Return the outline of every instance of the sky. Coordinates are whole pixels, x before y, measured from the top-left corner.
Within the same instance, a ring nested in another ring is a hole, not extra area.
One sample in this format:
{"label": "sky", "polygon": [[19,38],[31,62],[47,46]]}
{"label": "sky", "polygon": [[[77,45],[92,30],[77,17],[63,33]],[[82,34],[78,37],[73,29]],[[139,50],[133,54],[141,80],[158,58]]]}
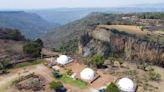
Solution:
{"label": "sky", "polygon": [[116,7],[129,5],[144,4],[149,4],[160,3],[164,3],[164,0],[0,0],[0,7],[1,11],[3,9],[40,9],[57,8],[88,8],[101,7],[99,8],[104,7],[102,8],[107,7]]}

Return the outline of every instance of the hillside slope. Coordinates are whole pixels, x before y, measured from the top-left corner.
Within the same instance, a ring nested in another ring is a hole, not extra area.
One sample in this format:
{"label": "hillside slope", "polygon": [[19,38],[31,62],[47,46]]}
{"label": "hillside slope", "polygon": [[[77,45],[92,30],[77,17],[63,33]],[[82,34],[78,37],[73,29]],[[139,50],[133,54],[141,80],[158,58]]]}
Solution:
{"label": "hillside slope", "polygon": [[[126,60],[130,60],[143,63],[143,62],[147,62],[159,65],[164,66],[164,61],[163,63],[164,57],[163,49],[164,47],[164,38],[163,34],[159,34],[156,30],[150,31],[143,28],[142,30],[142,26],[146,26],[159,25],[163,26],[164,21],[160,20],[159,20],[161,16],[158,18],[154,19],[144,19],[138,18],[142,15],[140,14],[109,14],[93,13],[82,19],[76,21],[65,25],[60,27],[49,33],[41,39],[45,42],[45,46],[51,48],[59,48],[69,43],[70,40],[77,39],[79,40],[78,46],[79,48],[79,52],[83,54],[81,55],[87,56],[91,56],[98,53],[106,57],[106,59],[110,55],[114,55],[118,57],[122,57],[126,59]],[[71,45],[65,47],[68,47],[73,44],[69,44]]]}
{"label": "hillside slope", "polygon": [[0,27],[9,28],[19,29],[27,38],[35,38],[39,36],[44,33],[45,33],[51,28],[55,27],[55,24],[51,24],[43,19],[39,16],[35,14],[31,13],[27,13],[22,11],[8,11],[4,12],[0,12]]}
{"label": "hillside slope", "polygon": [[111,14],[107,14],[95,13],[91,13],[91,14],[79,20],[77,20],[73,22],[67,24],[59,27],[60,28],[55,28],[55,29],[48,33],[43,37],[42,38],[44,42],[46,47],[51,47],[49,48],[57,47],[61,45],[61,43],[67,42],[72,39],[78,38],[84,33],[88,31],[92,30],[99,24],[105,24],[111,21],[113,22],[111,23],[116,23],[121,21],[119,20],[122,20],[121,22],[132,23],[129,21],[123,20],[121,19],[121,15],[116,15],[118,16]]}
{"label": "hillside slope", "polygon": [[[86,34],[84,34],[81,38],[79,46],[80,53],[85,56],[91,56],[95,54],[98,54],[108,57],[112,55],[115,57],[119,58],[123,58],[127,60],[130,60],[135,61],[140,63],[147,62],[154,64],[160,65],[160,66],[164,67],[164,44],[164,36],[159,38],[161,42],[156,42],[150,41],[149,35],[148,35],[137,27],[136,26],[118,25],[101,25],[97,26],[95,30]],[[154,38],[156,38],[157,34],[154,34]],[[137,33],[135,32],[138,31]]]}
{"label": "hillside slope", "polygon": [[0,60],[4,60],[2,59],[6,58],[11,60],[11,63],[14,63],[19,62],[17,61],[25,58],[25,56],[23,52],[23,48],[22,48],[25,42],[24,43],[25,39],[21,33],[17,30],[15,30],[7,28],[4,29],[0,28]]}
{"label": "hillside slope", "polygon": [[[46,47],[48,47],[52,48],[60,46],[63,43],[68,42],[68,41],[73,39],[78,38],[84,33],[89,31],[93,31],[97,25],[104,24],[112,25],[110,24],[117,25],[135,25],[140,27],[144,27],[145,25],[145,29],[147,27],[151,29],[155,25],[159,25],[163,28],[164,20],[163,20],[159,18],[163,18],[164,13],[160,13],[156,12],[158,13],[143,13],[121,14],[117,14],[99,13],[92,13],[87,16],[83,18],[70,23],[64,25],[54,29],[49,32],[44,36],[42,38],[44,42]],[[142,17],[147,15],[156,16],[156,14],[160,14],[160,16],[154,17],[149,17],[154,19],[150,19],[144,18],[142,20]],[[160,29],[160,30],[164,30],[162,29]]]}

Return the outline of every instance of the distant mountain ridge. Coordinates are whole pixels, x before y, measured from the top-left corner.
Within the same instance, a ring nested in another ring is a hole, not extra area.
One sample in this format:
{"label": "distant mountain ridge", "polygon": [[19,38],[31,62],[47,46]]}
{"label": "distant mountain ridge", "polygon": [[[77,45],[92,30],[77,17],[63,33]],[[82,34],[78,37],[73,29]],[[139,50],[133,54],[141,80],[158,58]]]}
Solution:
{"label": "distant mountain ridge", "polygon": [[10,28],[17,29],[21,31],[25,37],[30,38],[36,38],[45,33],[51,28],[55,27],[55,24],[52,24],[48,22],[36,14],[32,13],[28,13],[23,11],[0,11],[0,27],[3,28]]}
{"label": "distant mountain ridge", "polygon": [[164,8],[164,3],[157,3],[155,4],[140,4],[134,5],[130,5],[130,7],[145,7],[158,8]]}
{"label": "distant mountain ridge", "polygon": [[51,9],[35,10],[27,11],[30,12],[35,13],[39,15],[45,19],[46,20],[50,22],[62,24],[66,24],[73,21],[80,19],[93,12],[97,12],[112,13],[126,13],[143,12],[164,12],[164,3],[160,3],[158,4],[145,4],[133,5],[129,5],[117,7],[105,8],[67,8]]}

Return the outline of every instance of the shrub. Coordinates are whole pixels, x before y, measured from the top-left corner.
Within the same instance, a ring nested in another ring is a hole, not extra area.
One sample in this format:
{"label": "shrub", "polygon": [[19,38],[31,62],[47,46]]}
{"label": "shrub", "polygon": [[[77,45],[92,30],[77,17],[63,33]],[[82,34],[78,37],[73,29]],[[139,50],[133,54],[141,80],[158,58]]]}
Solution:
{"label": "shrub", "polygon": [[50,86],[50,88],[56,91],[60,89],[62,86],[63,88],[63,84],[59,81],[55,82],[57,81],[53,81],[49,84]]}
{"label": "shrub", "polygon": [[23,52],[27,55],[31,57],[39,57],[40,56],[43,45],[42,41],[39,39],[35,40],[37,41],[31,41],[26,43],[23,47]]}
{"label": "shrub", "polygon": [[41,83],[39,79],[34,79],[30,80],[31,87],[34,89],[40,89],[41,87]]}
{"label": "shrub", "polygon": [[62,73],[61,75],[58,71],[53,71],[52,73],[55,78],[61,78],[62,77]]}
{"label": "shrub", "polygon": [[7,71],[7,69],[12,67],[12,65],[10,63],[10,59],[8,58],[4,58],[0,60],[0,74],[8,72]]}
{"label": "shrub", "polygon": [[62,45],[58,48],[54,48],[53,51],[61,52],[65,54],[66,53],[75,53],[77,51],[78,45],[78,39],[72,39],[74,40],[70,40],[66,43],[62,43]]}
{"label": "shrub", "polygon": [[108,85],[105,91],[106,92],[120,92],[117,86],[113,83],[109,84],[111,85]]}
{"label": "shrub", "polygon": [[101,55],[96,54],[96,56],[95,54],[92,58],[92,64],[98,68],[99,68],[103,65],[105,60],[103,56]]}
{"label": "shrub", "polygon": [[42,47],[43,47],[43,42],[39,37],[38,39],[34,41],[37,43]]}
{"label": "shrub", "polygon": [[71,69],[67,69],[66,72],[67,75],[71,75],[73,73]]}
{"label": "shrub", "polygon": [[161,75],[160,74],[155,72],[156,71],[149,71],[148,75],[149,73],[149,79],[155,81],[160,81],[161,79]]}

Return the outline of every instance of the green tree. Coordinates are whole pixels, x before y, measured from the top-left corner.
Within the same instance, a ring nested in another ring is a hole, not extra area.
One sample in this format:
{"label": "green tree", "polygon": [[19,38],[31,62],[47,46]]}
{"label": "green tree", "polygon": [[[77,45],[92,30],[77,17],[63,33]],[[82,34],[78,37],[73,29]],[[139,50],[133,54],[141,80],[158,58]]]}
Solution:
{"label": "green tree", "polygon": [[99,68],[103,65],[105,60],[103,56],[101,55],[96,54],[96,55],[93,56],[91,60],[92,60],[92,64],[98,68]]}
{"label": "green tree", "polygon": [[56,51],[61,52],[64,54],[68,53],[71,54],[76,52],[78,47],[78,39],[71,39],[73,40],[69,40],[69,41],[65,43],[63,42],[59,48],[55,48],[52,50]]}
{"label": "green tree", "polygon": [[108,85],[105,91],[106,92],[120,92],[117,86],[113,83],[109,84],[111,85]]}
{"label": "green tree", "polygon": [[0,39],[7,39],[20,41],[21,40],[25,40],[24,36],[23,36],[19,30],[15,29],[4,28],[0,28],[0,35],[1,33]]}
{"label": "green tree", "polygon": [[34,41],[39,44],[40,44],[41,47],[43,47],[43,41],[39,38]]}
{"label": "green tree", "polygon": [[161,79],[161,75],[153,70],[148,72],[149,78],[151,80],[156,81],[160,81]]}
{"label": "green tree", "polygon": [[23,47],[23,52],[27,55],[34,58],[37,57],[39,57],[40,56],[42,47],[39,43],[35,42],[31,41],[33,42],[27,42]]}
{"label": "green tree", "polygon": [[57,91],[64,85],[62,83],[58,81],[56,82],[57,81],[52,81],[50,84],[50,88],[56,91]]}
{"label": "green tree", "polygon": [[6,69],[10,68],[11,63],[10,65],[10,59],[8,58],[3,58],[5,59],[1,59],[0,62],[0,73],[5,73],[6,71]]}

